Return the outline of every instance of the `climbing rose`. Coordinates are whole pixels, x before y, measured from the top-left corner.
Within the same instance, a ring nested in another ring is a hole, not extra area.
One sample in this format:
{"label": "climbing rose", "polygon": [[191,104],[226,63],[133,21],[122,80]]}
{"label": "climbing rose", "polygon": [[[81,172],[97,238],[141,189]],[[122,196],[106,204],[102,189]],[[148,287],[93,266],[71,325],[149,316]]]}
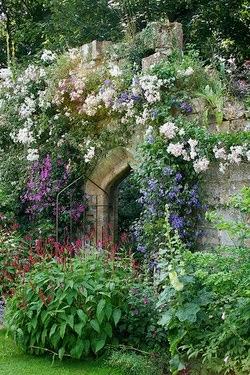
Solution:
{"label": "climbing rose", "polygon": [[173,122],[166,122],[165,124],[160,127],[160,134],[164,135],[167,139],[171,139],[175,137],[177,129],[177,128]]}
{"label": "climbing rose", "polygon": [[93,158],[95,154],[95,147],[90,147],[87,152],[84,156],[84,159],[86,163],[90,162]]}
{"label": "climbing rose", "polygon": [[27,158],[28,161],[35,161],[39,159],[39,157],[38,150],[36,149],[28,149],[28,153]]}
{"label": "climbing rose", "polygon": [[209,160],[205,158],[200,158],[202,159],[199,159],[195,161],[194,160],[193,166],[196,173],[199,173],[207,170],[209,165]]}
{"label": "climbing rose", "polygon": [[194,72],[193,68],[192,67],[188,67],[184,72],[184,74],[183,75],[187,77],[193,74]]}
{"label": "climbing rose", "polygon": [[175,156],[176,157],[181,156],[183,153],[184,149],[184,145],[181,143],[175,143],[177,144],[170,143],[167,149],[167,152]]}

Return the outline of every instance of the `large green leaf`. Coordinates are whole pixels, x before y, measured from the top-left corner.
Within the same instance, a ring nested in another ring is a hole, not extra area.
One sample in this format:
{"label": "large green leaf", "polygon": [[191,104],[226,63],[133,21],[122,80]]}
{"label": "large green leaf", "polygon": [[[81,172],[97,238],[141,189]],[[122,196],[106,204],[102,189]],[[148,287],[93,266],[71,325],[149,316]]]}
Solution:
{"label": "large green leaf", "polygon": [[98,304],[97,306],[97,310],[96,312],[97,318],[100,324],[101,323],[102,323],[104,316],[105,312],[104,314],[104,308],[106,303],[105,299],[101,299]]}
{"label": "large green leaf", "polygon": [[102,349],[105,345],[106,341],[105,338],[100,338],[102,339],[93,339],[91,340],[91,344],[92,350],[96,353]]}
{"label": "large green leaf", "polygon": [[99,324],[97,320],[91,320],[90,323],[91,327],[98,333],[100,333],[100,328]]}
{"label": "large green leaf", "polygon": [[59,349],[58,354],[60,361],[62,359],[65,353],[65,348],[63,347]]}
{"label": "large green leaf", "polygon": [[68,325],[73,329],[74,325],[74,316],[72,315],[68,315],[66,320]]}
{"label": "large green leaf", "polygon": [[85,324],[84,322],[80,322],[80,323],[74,325],[74,329],[76,333],[80,336],[82,332],[82,330]]}
{"label": "large green leaf", "polygon": [[121,318],[121,310],[119,309],[115,309],[113,312],[113,318],[115,325],[117,325]]}
{"label": "large green leaf", "polygon": [[165,311],[162,316],[158,323],[162,326],[167,327],[168,327],[169,324],[174,315],[174,309],[170,309],[166,311]]}
{"label": "large green leaf", "polygon": [[176,315],[181,322],[188,321],[192,323],[196,322],[197,314],[197,313],[200,309],[200,306],[194,303],[187,303],[177,310]]}
{"label": "large green leaf", "polygon": [[112,338],[112,334],[113,332],[111,324],[108,322],[107,322],[104,328],[105,331],[107,335],[111,338]]}
{"label": "large green leaf", "polygon": [[81,358],[84,348],[84,342],[82,340],[78,339],[75,346],[71,349],[70,353],[73,358],[77,358],[77,359]]}
{"label": "large green leaf", "polygon": [[66,326],[66,322],[65,322],[61,324],[59,331],[60,332],[60,336],[63,340],[65,334]]}
{"label": "large green leaf", "polygon": [[106,301],[105,312],[106,315],[108,320],[111,318],[112,312],[112,307],[111,303],[107,303]]}
{"label": "large green leaf", "polygon": [[54,323],[51,328],[49,336],[51,337],[55,332],[57,327],[57,325],[58,324]]}
{"label": "large green leaf", "polygon": [[77,314],[82,322],[86,323],[86,322],[88,318],[86,314],[85,314],[83,310],[79,309],[77,310]]}

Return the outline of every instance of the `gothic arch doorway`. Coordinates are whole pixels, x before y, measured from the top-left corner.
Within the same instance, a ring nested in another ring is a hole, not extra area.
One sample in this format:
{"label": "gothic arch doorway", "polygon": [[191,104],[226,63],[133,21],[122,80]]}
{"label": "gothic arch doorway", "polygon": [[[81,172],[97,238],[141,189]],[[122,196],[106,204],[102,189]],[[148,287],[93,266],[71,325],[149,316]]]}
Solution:
{"label": "gothic arch doorway", "polygon": [[96,244],[101,244],[107,235],[114,242],[118,229],[118,186],[130,173],[135,162],[135,160],[131,152],[123,147],[117,147],[109,152],[105,158],[106,159],[101,160],[95,168],[85,186],[85,193],[89,199],[89,205],[88,220],[91,224],[94,233],[93,237]]}

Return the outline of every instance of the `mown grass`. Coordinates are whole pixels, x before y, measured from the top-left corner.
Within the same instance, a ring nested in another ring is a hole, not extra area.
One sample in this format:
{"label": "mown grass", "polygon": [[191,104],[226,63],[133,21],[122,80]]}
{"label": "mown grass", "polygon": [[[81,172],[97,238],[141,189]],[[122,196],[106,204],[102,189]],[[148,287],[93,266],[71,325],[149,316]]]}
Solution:
{"label": "mown grass", "polygon": [[6,337],[6,333],[4,330],[0,330],[0,374],[3,375],[122,375],[122,373],[107,367],[102,360],[93,361],[89,360],[84,361],[68,360],[63,361],[55,360],[53,364],[51,357],[37,357],[25,354],[19,349],[16,346],[11,338]]}

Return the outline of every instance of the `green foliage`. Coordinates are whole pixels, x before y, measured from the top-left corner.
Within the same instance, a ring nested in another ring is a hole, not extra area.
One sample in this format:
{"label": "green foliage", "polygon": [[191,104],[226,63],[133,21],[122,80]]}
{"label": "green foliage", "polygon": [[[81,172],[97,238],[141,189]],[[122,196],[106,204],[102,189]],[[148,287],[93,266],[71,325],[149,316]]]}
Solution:
{"label": "green foliage", "polygon": [[217,125],[221,125],[223,120],[223,107],[224,103],[225,89],[223,86],[222,82],[219,80],[213,82],[213,87],[206,85],[202,92],[198,93],[200,97],[204,98],[209,106],[207,112],[208,110],[207,117],[210,109],[215,116],[215,120]]}
{"label": "green foliage", "polygon": [[70,260],[65,264],[59,264],[54,260],[36,266],[34,270],[29,273],[23,284],[18,287],[15,295],[8,303],[8,310],[6,316],[7,326],[14,336],[17,343],[22,346],[25,351],[39,354],[47,350],[51,351],[61,359],[67,354],[75,358],[81,358],[86,356],[90,353],[98,353],[109,343],[116,343],[116,327],[127,309],[126,299],[130,284],[131,273],[128,259],[112,261],[103,255],[93,253],[83,259],[77,258]]}
{"label": "green foliage", "polygon": [[249,313],[250,301],[249,294],[250,278],[249,269],[250,261],[248,252],[244,249],[226,249],[213,254],[185,252],[183,256],[185,273],[179,275],[179,279],[183,284],[182,290],[178,290],[165,279],[166,283],[161,293],[159,304],[163,310],[160,324],[166,327],[172,358],[171,367],[173,373],[178,373],[181,367],[189,363],[202,362],[201,368],[220,373],[227,370],[233,370],[237,374],[247,374],[249,370]]}
{"label": "green foliage", "polygon": [[144,279],[140,280],[134,282],[129,292],[127,300],[129,306],[127,313],[123,318],[119,327],[121,337],[123,338],[123,343],[139,348],[145,348],[145,350],[152,350],[157,353],[162,347],[166,346],[167,343],[164,330],[158,325],[158,322],[160,315],[155,309],[158,297],[157,291],[156,291],[152,282],[144,276]]}
{"label": "green foliage", "polygon": [[[143,29],[147,23],[168,17],[172,21],[177,21],[183,24],[186,41],[199,49],[204,58],[210,58],[216,53],[228,57],[233,54],[239,59],[243,60],[249,57],[248,41],[249,37],[249,16],[247,0],[233,0],[229,2],[225,0],[212,0],[208,3],[204,0],[179,0],[174,3],[170,0],[157,1],[153,0],[133,0],[129,2],[122,0],[111,3],[105,0],[98,1],[98,8],[95,2],[88,0],[67,0],[63,1],[33,0],[26,1],[14,0],[3,0],[0,5],[0,13],[4,13],[6,17],[0,24],[0,31],[1,45],[0,52],[1,62],[7,62],[7,56],[22,59],[34,54],[46,47],[58,48],[75,47],[94,40],[119,40],[124,33],[133,36],[135,32]],[[5,38],[8,34],[7,44]]]}
{"label": "green foliage", "polygon": [[[223,248],[215,250],[211,253],[199,252],[193,253],[181,250],[177,237],[175,244],[168,236],[169,230],[166,224],[167,241],[165,250],[159,250],[160,257],[159,264],[160,272],[157,280],[160,293],[157,305],[162,314],[159,324],[166,328],[170,354],[171,354],[170,367],[173,374],[177,374],[181,370],[191,365],[193,373],[205,373],[225,374],[231,371],[236,374],[248,374],[250,368],[249,355],[250,345],[249,336],[250,318],[249,314],[250,302],[249,290],[250,286],[250,264],[249,249],[243,247]],[[248,197],[248,189],[243,189],[241,197],[236,199],[237,205],[245,209],[245,201]]]}
{"label": "green foliage", "polygon": [[157,366],[156,362],[151,359],[148,355],[139,354],[134,352],[130,353],[126,351],[114,351],[109,358],[107,362],[109,366],[113,368],[118,369],[125,375],[161,375],[163,374],[162,370],[159,365]]}

